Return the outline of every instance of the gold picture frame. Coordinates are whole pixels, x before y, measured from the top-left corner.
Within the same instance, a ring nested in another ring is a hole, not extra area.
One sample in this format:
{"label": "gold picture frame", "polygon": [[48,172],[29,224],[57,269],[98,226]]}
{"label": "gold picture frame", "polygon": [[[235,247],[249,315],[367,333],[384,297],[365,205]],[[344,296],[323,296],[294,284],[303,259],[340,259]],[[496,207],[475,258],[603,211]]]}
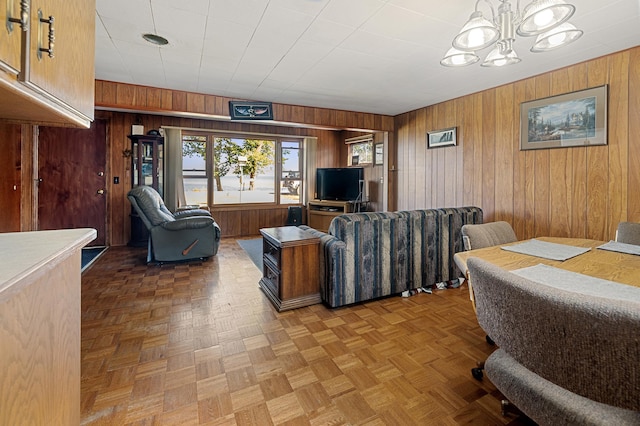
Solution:
{"label": "gold picture frame", "polygon": [[607,145],[607,85],[592,88],[522,103],[520,107],[520,150],[526,150],[598,145]]}

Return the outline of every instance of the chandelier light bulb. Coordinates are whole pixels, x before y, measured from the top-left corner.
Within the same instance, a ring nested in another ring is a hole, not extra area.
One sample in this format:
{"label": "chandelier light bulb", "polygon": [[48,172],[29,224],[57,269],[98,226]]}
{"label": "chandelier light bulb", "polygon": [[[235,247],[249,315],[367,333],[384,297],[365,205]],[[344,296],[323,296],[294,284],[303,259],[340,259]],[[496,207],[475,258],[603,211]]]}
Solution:
{"label": "chandelier light bulb", "polygon": [[479,46],[485,44],[486,40],[484,32],[480,29],[476,28],[477,29],[472,29],[469,33],[468,40],[469,38],[469,44],[473,46]]}
{"label": "chandelier light bulb", "polygon": [[546,27],[552,20],[554,16],[552,11],[548,9],[545,9],[534,16],[534,24],[540,27]]}
{"label": "chandelier light bulb", "polygon": [[560,45],[564,43],[567,37],[566,33],[562,32],[562,33],[555,34],[549,37],[548,41],[550,45],[555,46],[556,46]]}
{"label": "chandelier light bulb", "polygon": [[575,26],[569,23],[565,23],[545,33],[539,35],[531,49],[532,52],[536,53],[549,51],[566,45],[576,40],[582,36],[583,32],[582,30],[578,30]]}
{"label": "chandelier light bulb", "polygon": [[449,67],[459,67],[469,65],[474,63],[478,61],[479,57],[473,52],[465,51],[461,51],[452,47],[447,52],[442,60],[440,61],[441,65]]}

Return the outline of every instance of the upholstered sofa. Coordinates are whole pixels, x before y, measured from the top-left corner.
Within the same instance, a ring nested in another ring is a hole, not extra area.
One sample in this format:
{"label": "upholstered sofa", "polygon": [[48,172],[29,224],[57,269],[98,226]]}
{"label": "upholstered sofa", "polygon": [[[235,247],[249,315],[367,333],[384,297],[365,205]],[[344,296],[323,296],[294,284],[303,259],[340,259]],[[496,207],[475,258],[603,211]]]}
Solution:
{"label": "upholstered sofa", "polygon": [[300,226],[319,237],[321,242],[320,273],[320,289],[323,302],[331,307],[336,307],[401,293],[406,290],[432,286],[437,283],[456,279],[462,275],[453,260],[454,253],[463,250],[461,227],[468,223],[482,223],[482,210],[477,207],[448,208],[390,212],[372,212],[344,214],[333,219],[327,233],[304,226]]}
{"label": "upholstered sofa", "polygon": [[478,322],[499,347],[486,361],[485,370],[489,379],[511,402],[537,423],[542,425],[640,425],[640,289],[613,283],[601,295],[585,294],[583,282],[549,285],[529,280],[477,258],[470,258],[467,263],[473,282]]}

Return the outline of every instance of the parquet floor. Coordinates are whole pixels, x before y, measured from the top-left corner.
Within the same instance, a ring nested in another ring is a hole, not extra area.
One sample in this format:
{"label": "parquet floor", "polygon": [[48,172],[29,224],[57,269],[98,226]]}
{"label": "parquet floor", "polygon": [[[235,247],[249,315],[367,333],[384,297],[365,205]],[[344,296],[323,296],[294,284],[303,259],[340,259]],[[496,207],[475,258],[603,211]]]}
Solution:
{"label": "parquet floor", "polygon": [[500,394],[486,378],[482,383],[471,378],[470,369],[492,351],[476,321],[466,286],[403,298],[397,297],[331,310],[320,304],[278,314],[257,286],[261,274],[234,239],[223,239],[217,256],[206,261],[156,266],[145,265],[146,250],[124,247],[109,249],[82,277],[82,367],[81,404],[83,425],[461,425],[530,425],[525,419],[500,416]]}

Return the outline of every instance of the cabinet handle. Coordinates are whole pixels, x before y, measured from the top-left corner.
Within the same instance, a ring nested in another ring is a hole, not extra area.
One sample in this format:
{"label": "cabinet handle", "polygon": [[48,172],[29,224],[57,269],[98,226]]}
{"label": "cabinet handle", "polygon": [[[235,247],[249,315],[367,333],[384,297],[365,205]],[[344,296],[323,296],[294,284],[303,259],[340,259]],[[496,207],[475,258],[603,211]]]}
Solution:
{"label": "cabinet handle", "polygon": [[23,31],[27,31],[29,28],[29,22],[30,4],[29,0],[21,0],[20,5],[21,9],[20,14],[20,18],[15,18],[8,16],[6,26],[9,33],[13,32],[13,23],[16,23],[20,25]]}
{"label": "cabinet handle", "polygon": [[[40,24],[39,27],[38,50],[37,55],[40,60],[42,57],[42,53],[47,53],[50,58],[54,58],[54,44],[55,40],[54,17],[49,15],[49,18],[43,18],[43,14],[41,10],[38,10],[38,16]],[[42,29],[41,31],[42,24],[48,24],[49,29],[48,32],[48,48],[43,48],[42,45]]]}

